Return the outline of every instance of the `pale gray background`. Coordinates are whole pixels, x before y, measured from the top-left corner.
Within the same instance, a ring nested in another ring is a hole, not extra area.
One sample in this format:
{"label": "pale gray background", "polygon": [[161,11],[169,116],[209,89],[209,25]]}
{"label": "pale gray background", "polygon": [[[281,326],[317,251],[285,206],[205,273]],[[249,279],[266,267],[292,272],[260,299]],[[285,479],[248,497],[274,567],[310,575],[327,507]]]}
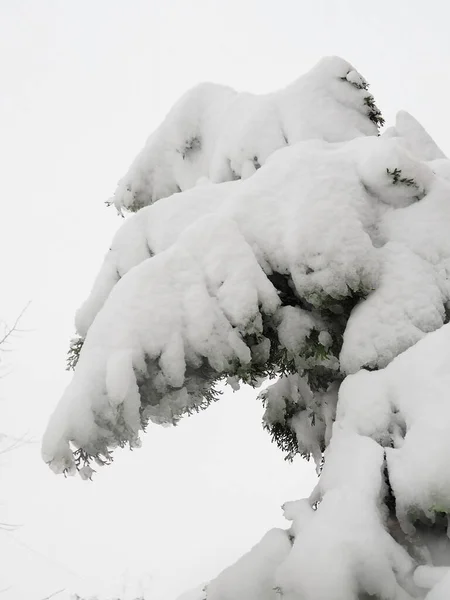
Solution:
{"label": "pale gray background", "polygon": [[[181,591],[209,578],[244,552],[272,526],[285,526],[279,509],[283,501],[307,495],[315,482],[312,467],[299,460],[289,466],[260,427],[261,409],[253,391],[225,395],[222,402],[174,429],[150,428],[141,451],[117,452],[115,465],[98,473],[93,484],[54,476],[40,460],[38,441],[49,414],[71,376],[64,371],[67,342],[73,331],[73,314],[87,293],[120,219],[103,204],[149,134],[183,92],[200,81],[210,80],[253,92],[267,92],[290,83],[324,55],[337,54],[352,62],[372,84],[371,89],[388,122],[403,107],[419,119],[445,151],[449,144],[449,11],[446,0],[349,1],[253,0],[0,0],[0,118],[1,210],[0,231],[1,282],[0,316],[11,321],[30,298],[32,302],[21,325],[30,330],[14,339],[6,361],[13,371],[0,381],[0,430],[36,440],[15,453],[0,457],[0,520],[24,524],[13,534],[0,531],[0,591],[2,600],[34,600],[80,580],[91,590],[110,582],[141,579],[153,600],[173,600]],[[132,597],[131,583],[124,596]]]}

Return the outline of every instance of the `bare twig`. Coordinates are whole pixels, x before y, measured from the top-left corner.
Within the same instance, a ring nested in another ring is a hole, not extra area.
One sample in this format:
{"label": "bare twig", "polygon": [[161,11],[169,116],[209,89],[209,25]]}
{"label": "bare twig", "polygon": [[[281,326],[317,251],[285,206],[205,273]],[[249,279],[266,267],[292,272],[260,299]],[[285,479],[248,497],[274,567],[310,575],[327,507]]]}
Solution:
{"label": "bare twig", "polygon": [[17,524],[6,523],[0,522],[0,529],[7,531],[14,531],[22,526],[23,525]]}
{"label": "bare twig", "polygon": [[[3,346],[12,334],[19,331],[18,326],[19,322],[30,305],[31,301],[29,301],[21,311],[15,320],[11,327],[6,327],[3,335],[0,339],[0,346]],[[4,348],[1,349],[4,351]]]}
{"label": "bare twig", "polygon": [[8,586],[8,587],[1,589],[0,590],[0,594],[4,593],[5,592],[6,592],[11,589],[12,586]]}
{"label": "bare twig", "polygon": [[48,599],[52,598],[58,594],[65,591],[66,589],[67,588],[63,588],[61,589],[56,591],[49,595],[44,598],[40,599],[41,600],[50,600]]}

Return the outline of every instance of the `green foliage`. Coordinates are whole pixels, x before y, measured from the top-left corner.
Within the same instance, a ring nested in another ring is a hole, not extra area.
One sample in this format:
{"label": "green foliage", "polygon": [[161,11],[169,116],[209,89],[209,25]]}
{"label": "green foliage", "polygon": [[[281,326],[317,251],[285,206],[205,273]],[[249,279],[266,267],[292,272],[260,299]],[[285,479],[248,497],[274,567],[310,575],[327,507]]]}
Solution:
{"label": "green foliage", "polygon": [[390,515],[395,515],[396,511],[396,501],[390,481],[388,467],[387,468],[386,452],[384,452],[383,475],[385,491],[384,494],[384,503],[388,510]]}
{"label": "green foliage", "polygon": [[[218,373],[211,367],[206,359],[201,359],[197,365],[188,365],[186,369],[184,386],[189,396],[189,405],[181,405],[178,411],[172,408],[170,415],[166,415],[165,421],[175,426],[183,415],[190,415],[206,408],[213,402],[217,401],[222,393],[216,386],[225,378],[225,374]],[[155,410],[159,405],[163,396],[180,392],[180,388],[174,388],[168,385],[162,387],[157,377],[159,372],[158,362],[147,359],[146,363],[147,369],[146,373],[135,372],[141,400],[140,413],[142,428],[145,430]]]}
{"label": "green foliage", "polygon": [[450,507],[446,504],[434,504],[430,509],[433,513],[443,515],[448,515],[450,512]]}
{"label": "green foliage", "polygon": [[329,351],[319,340],[320,332],[314,329],[306,339],[306,343],[305,350],[302,352],[302,356],[307,359],[311,359],[318,362],[326,360],[329,356]]}
{"label": "green foliage", "polygon": [[[368,116],[371,121],[378,127],[382,127],[384,125],[385,121],[379,108],[376,106],[374,98],[371,94],[364,97],[364,104],[368,109]],[[362,78],[360,83],[352,81],[347,80],[348,72],[346,77],[342,77],[341,80],[350,83],[354,87],[358,89],[367,91],[369,88],[369,84],[366,80]]]}
{"label": "green foliage", "polygon": [[375,101],[373,96],[369,94],[369,95],[364,98],[364,103],[368,110],[368,116],[371,121],[378,127],[382,127],[384,125],[385,121],[379,108],[376,106]]}
{"label": "green foliage", "polygon": [[80,336],[76,336],[70,340],[68,353],[67,354],[66,365],[66,370],[74,370],[78,362],[80,355],[80,353],[84,343],[84,339]]}
{"label": "green foliage", "polygon": [[202,145],[201,138],[198,136],[193,136],[193,137],[185,141],[184,146],[178,151],[181,155],[183,160],[191,153],[200,150]]}
{"label": "green foliage", "polygon": [[[324,325],[331,338],[331,346],[325,347],[320,341],[320,331],[313,329],[307,338],[299,354],[294,356],[281,346],[276,331],[268,325],[263,331],[271,339],[271,355],[273,376],[297,373],[305,377],[312,392],[325,392],[333,382],[341,382],[344,376],[336,367],[332,367],[333,361],[338,364],[338,359],[343,343],[343,335],[350,315],[354,307],[367,296],[368,290],[361,288],[354,290],[347,288],[348,294],[340,299],[324,294],[306,298],[299,298],[287,276],[276,273],[269,277],[277,289],[284,305],[296,306],[317,316]],[[264,423],[264,427],[270,434],[272,439],[286,455],[285,459],[290,461],[299,453],[308,460],[310,455],[299,450],[296,435],[290,425],[291,418],[306,408],[285,397],[286,406],[284,418],[276,423]],[[310,424],[314,425],[314,418],[321,418],[312,411]]]}
{"label": "green foliage", "polygon": [[310,303],[299,297],[295,290],[295,287],[291,278],[287,275],[278,272],[274,272],[268,276],[269,281],[271,282],[276,289],[279,297],[283,306],[297,306],[310,311],[313,307]]}
{"label": "green foliage", "polygon": [[333,371],[319,365],[315,367],[308,370],[306,374],[308,384],[312,390],[317,391],[326,391],[333,382],[338,381],[342,381],[343,375],[339,372]]}
{"label": "green foliage", "polygon": [[353,71],[349,71],[346,75],[345,77],[341,77],[340,79],[345,82],[350,84],[354,87],[358,89],[368,90],[369,86],[368,82],[361,76],[360,77],[360,82],[352,81],[348,79],[348,75]]}
{"label": "green foliage", "polygon": [[[325,348],[319,341],[319,331],[313,330],[306,341],[307,343],[302,353],[302,356],[315,361],[318,365],[326,359],[332,357],[338,358],[342,347],[344,333],[351,313],[357,304],[366,298],[370,290],[361,286],[357,289],[347,288],[347,295],[339,298],[333,297],[325,294],[321,295],[317,294],[308,297],[308,300],[314,308],[313,312],[319,316],[331,337],[332,342],[330,348]],[[310,367],[314,367],[314,362],[309,360]]]}
{"label": "green foliage", "polygon": [[346,295],[336,296],[332,296],[327,294],[316,292],[312,294],[308,295],[307,301],[310,306],[318,310],[324,317],[328,317],[334,320],[344,317],[346,322],[346,317],[349,313],[359,301],[365,299],[371,290],[361,284],[353,289],[347,286]]}
{"label": "green foliage", "polygon": [[274,588],[273,586],[273,590],[277,595],[277,596],[281,597],[283,596],[283,592],[281,587],[279,586],[275,586]]}
{"label": "green foliage", "polygon": [[391,171],[389,168],[385,168],[387,173],[392,179],[392,184],[395,185],[399,183],[408,186],[418,189],[418,186],[414,179],[412,178],[401,177],[402,171],[401,169],[395,168]]}
{"label": "green foliage", "polygon": [[[73,452],[75,464],[78,471],[85,467],[89,467],[93,459],[99,466],[110,465],[113,459],[112,454],[108,452],[91,454],[81,448],[80,448]],[[66,471],[64,474],[66,475]]]}
{"label": "green foliage", "polygon": [[[299,452],[297,437],[294,431],[289,425],[291,419],[301,410],[300,406],[289,398],[284,398],[285,404],[285,408],[283,420],[278,422],[270,423],[265,422],[263,426],[269,433],[271,436],[271,441],[276,443],[279,449],[285,453],[285,460],[291,462]],[[309,461],[309,454],[302,453],[302,457]],[[266,402],[264,394],[262,394],[263,404]]]}
{"label": "green foliage", "polygon": [[[142,197],[138,198],[136,192],[133,192],[133,200],[131,204],[127,207],[128,210],[132,212],[137,212],[143,208],[148,204],[151,204],[151,199],[150,197],[146,198]],[[132,189],[130,185],[128,185],[127,188],[127,192],[131,193]]]}
{"label": "green foliage", "polygon": [[348,80],[346,75],[346,77],[343,77],[340,79],[349,83],[353,86],[357,88],[357,89],[368,90],[369,86],[368,82],[365,79],[361,78],[361,83],[353,82],[355,81],[350,81]]}

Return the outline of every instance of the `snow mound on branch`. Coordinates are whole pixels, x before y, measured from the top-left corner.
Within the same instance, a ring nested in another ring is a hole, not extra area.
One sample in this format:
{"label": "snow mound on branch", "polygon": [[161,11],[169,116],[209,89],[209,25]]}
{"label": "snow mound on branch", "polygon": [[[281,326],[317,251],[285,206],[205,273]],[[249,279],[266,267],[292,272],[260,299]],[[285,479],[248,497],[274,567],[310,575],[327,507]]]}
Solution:
{"label": "snow mound on branch", "polygon": [[446,158],[444,154],[421,124],[411,115],[405,111],[399,111],[396,116],[396,121],[395,126],[388,128],[383,134],[383,136],[390,137],[401,137],[405,147],[408,151],[419,159],[425,161],[432,161]]}
{"label": "snow mound on branch", "polygon": [[[348,286],[353,289],[360,283],[361,271],[371,271],[363,285],[372,286],[375,270],[371,237],[376,236],[377,212],[384,211],[384,204],[395,206],[412,204],[432,186],[434,175],[427,167],[407,154],[398,141],[371,139],[342,146],[311,142],[277,153],[255,180],[214,185],[207,184],[181,194],[177,194],[141,211],[126,221],[115,236],[89,299],[77,315],[77,330],[83,337],[113,286],[130,268],[171,245],[183,230],[203,215],[212,212],[224,213],[236,221],[254,246],[260,263],[269,262],[269,269],[289,273],[292,263],[307,262],[293,272],[299,287],[312,294],[319,288],[335,295],[346,295]],[[392,183],[392,178],[385,173],[390,164],[393,169],[403,170],[408,177],[415,177],[413,186]],[[329,167],[329,181],[323,178],[324,167]],[[327,237],[316,235],[316,231],[329,233]],[[350,258],[356,249],[361,258]],[[350,268],[348,275],[338,272]],[[373,195],[380,199],[379,203],[374,202]],[[371,191],[365,194],[362,185]]]}
{"label": "snow mound on branch", "polygon": [[419,588],[427,590],[433,590],[426,596],[425,600],[448,600],[450,593],[450,577],[448,576],[450,572],[450,567],[435,567],[427,565],[421,565],[414,571],[414,581]]}
{"label": "snow mound on branch", "polygon": [[291,374],[281,377],[273,384],[267,387],[261,395],[265,405],[265,412],[262,420],[268,430],[274,432],[277,425],[289,428],[295,436],[294,453],[300,452],[306,458],[313,457],[318,471],[320,468],[323,451],[330,441],[332,426],[335,416],[338,386],[333,383],[326,392],[313,392],[304,377],[297,374]]}
{"label": "snow mound on branch", "polygon": [[275,150],[302,140],[319,139],[331,142],[347,141],[356,137],[377,134],[377,126],[382,120],[367,89],[367,83],[349,63],[337,57],[329,57],[321,60],[312,70],[284,89],[274,93],[263,95],[236,92],[228,87],[208,83],[199,85],[185,94],[172,109],[158,129],[152,134],[124,177],[119,183],[113,200],[118,210],[125,209],[137,210],[173,193],[193,187],[199,179],[206,176],[214,183],[249,177],[262,165]]}
{"label": "snow mound on branch", "polygon": [[206,595],[206,587],[205,585],[201,585],[190,591],[182,594],[182,595],[177,598],[177,600],[207,600]]}
{"label": "snow mound on branch", "polygon": [[357,600],[361,593],[390,600],[405,600],[410,597],[403,587],[404,581],[412,570],[413,563],[406,553],[387,532],[384,526],[380,503],[383,482],[382,471],[384,456],[383,449],[373,440],[335,427],[326,458],[324,469],[313,500],[323,499],[316,510],[298,515],[303,518],[291,552],[277,572],[276,581],[284,599],[288,600],[325,598],[329,600]]}
{"label": "snow mound on branch", "polygon": [[426,595],[425,600],[447,600],[450,596],[450,574],[447,568],[447,573],[433,586],[430,592]]}
{"label": "snow mound on branch", "polygon": [[[89,454],[108,456],[108,447],[128,442],[134,446],[141,426],[139,384],[147,387],[148,404],[145,416],[159,422],[170,422],[202,400],[202,396],[190,395],[186,369],[201,369],[203,359],[207,356],[209,367],[220,373],[230,370],[233,362],[244,365],[251,361],[250,350],[241,337],[244,332],[259,332],[261,328],[260,309],[269,314],[275,311],[279,303],[278,295],[258,264],[251,249],[242,236],[234,222],[213,215],[204,217],[184,232],[171,248],[133,268],[114,288],[90,329],[77,366],[77,373],[85,372],[85,376],[74,379],[52,417],[43,445],[44,457],[56,471],[73,470],[74,464],[67,442],[72,439]],[[62,450],[61,434],[67,440]]]}
{"label": "snow mound on branch", "polygon": [[[412,574],[414,563],[407,553],[387,532],[386,509],[381,506],[387,491],[383,473],[386,468],[388,480],[395,497],[397,517],[406,534],[413,535],[415,520],[424,518],[434,523],[438,515],[449,514],[450,481],[447,465],[450,448],[448,433],[450,426],[450,410],[448,404],[448,391],[450,383],[450,326],[447,325],[432,333],[392,361],[385,369],[375,372],[361,371],[345,379],[340,388],[336,419],[330,444],[325,455],[325,465],[318,486],[309,500],[313,503],[320,501],[316,511],[309,517],[297,535],[292,551],[277,573],[277,582],[285,597],[311,599],[321,597],[331,600],[356,599],[361,592],[388,599],[409,598],[414,588]],[[414,574],[414,582],[421,587],[437,585],[427,598],[445,598],[446,584],[433,581],[434,573],[422,572]]]}
{"label": "snow mound on branch", "polygon": [[[449,300],[450,236],[450,185],[406,151],[399,139],[367,137],[340,144],[318,141],[302,142],[275,152],[258,172],[245,181],[202,185],[149,206],[125,222],[114,241],[89,298],[77,315],[78,331],[87,336],[74,377],[51,421],[43,445],[45,458],[57,471],[75,468],[69,442],[92,456],[106,455],[115,444],[137,444],[139,430],[147,421],[172,422],[210,401],[214,382],[224,376],[253,377],[264,375],[265,365],[280,366],[278,360],[294,361],[296,369],[308,370],[313,362],[332,379],[339,373],[353,373],[363,366],[380,367],[445,321],[445,304]],[[281,324],[286,317],[279,305],[293,305],[305,312],[315,325],[305,340],[304,327],[295,328],[295,340]],[[300,438],[308,433],[300,417],[294,421]],[[343,315],[342,333],[335,329],[336,315]],[[318,456],[318,448],[307,441],[308,450]],[[285,350],[286,358],[280,357],[278,350]]]}
{"label": "snow mound on branch", "polygon": [[344,336],[344,343],[341,355],[341,367],[348,373],[354,373],[363,365],[371,367],[384,367],[398,354],[420,340],[426,333],[442,326],[445,316],[444,302],[448,295],[442,293],[433,267],[403,245],[395,242],[388,242],[380,251],[382,268],[379,286],[376,291],[357,307],[349,320]]}
{"label": "snow mound on branch", "polygon": [[427,519],[433,523],[438,516],[450,515],[450,480],[447,464],[450,448],[448,433],[450,426],[450,410],[448,400],[448,391],[450,383],[450,326],[446,325],[429,335],[395,359],[383,370],[371,373],[362,371],[346,379],[341,387],[337,416],[337,421],[345,424],[362,434],[370,437],[387,446],[385,450],[390,483],[396,499],[396,511],[400,524],[406,533],[414,533],[414,523],[419,519]]}
{"label": "snow mound on branch", "polygon": [[234,182],[223,183],[219,186],[207,183],[181,194],[176,194],[140,211],[126,220],[116,233],[93,286],[93,290],[89,297],[77,313],[75,321],[77,332],[84,338],[96,315],[103,305],[110,292],[117,282],[122,277],[133,267],[166,249],[175,242],[184,230],[201,217],[216,211],[224,200],[232,193],[238,183]]}
{"label": "snow mound on branch", "polygon": [[274,588],[275,572],[279,565],[284,561],[291,550],[291,542],[286,531],[279,529],[272,529],[262,538],[260,542],[234,564],[226,569],[215,579],[208,584],[206,596],[208,600],[235,600],[241,598],[247,600],[276,600],[280,597]]}

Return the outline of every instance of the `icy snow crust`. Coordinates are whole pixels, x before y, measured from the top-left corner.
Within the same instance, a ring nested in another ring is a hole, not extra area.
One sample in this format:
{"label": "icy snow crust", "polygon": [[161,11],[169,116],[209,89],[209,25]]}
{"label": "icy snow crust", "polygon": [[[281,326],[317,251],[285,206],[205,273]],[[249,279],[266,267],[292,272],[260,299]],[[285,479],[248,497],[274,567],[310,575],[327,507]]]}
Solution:
{"label": "icy snow crust", "polygon": [[116,206],[134,209],[150,204],[126,220],[115,236],[90,295],[76,316],[77,331],[85,340],[73,379],[52,416],[43,441],[43,457],[56,472],[79,472],[84,477],[91,477],[90,457],[103,464],[117,445],[139,446],[139,432],[148,422],[171,423],[215,400],[214,385],[218,380],[257,382],[261,377],[281,375],[261,396],[265,405],[264,425],[285,452],[314,458],[319,472],[326,457],[318,486],[308,500],[285,503],[285,517],[293,523],[289,531],[271,530],[254,549],[207,586],[207,600],[360,600],[373,597],[388,600],[416,598],[444,599],[449,579],[445,572],[433,570],[445,554],[450,565],[450,546],[424,536],[424,525],[446,530],[450,493],[448,469],[450,414],[446,395],[449,388],[450,326],[444,326],[450,294],[450,163],[423,128],[408,113],[400,113],[395,126],[377,138],[377,113],[363,79],[347,62],[334,58],[323,61],[286,90],[263,97],[239,94],[221,86],[203,85],[182,98],[151,138],[116,191]]}

